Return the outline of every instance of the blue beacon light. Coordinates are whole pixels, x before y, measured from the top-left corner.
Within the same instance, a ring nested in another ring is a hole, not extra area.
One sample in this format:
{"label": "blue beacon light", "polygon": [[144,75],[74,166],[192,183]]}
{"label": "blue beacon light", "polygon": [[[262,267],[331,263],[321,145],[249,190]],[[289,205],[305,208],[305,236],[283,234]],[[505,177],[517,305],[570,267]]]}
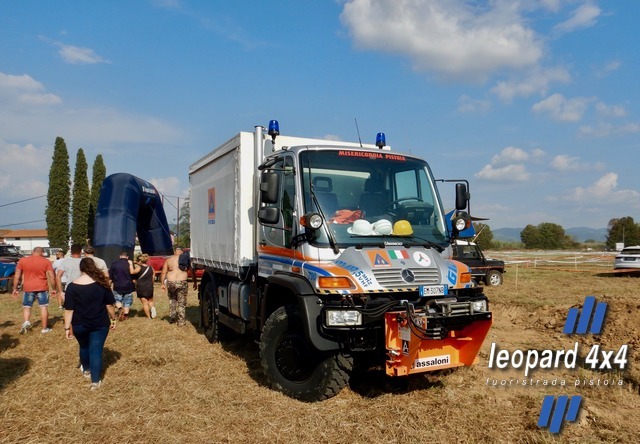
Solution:
{"label": "blue beacon light", "polygon": [[270,120],[269,122],[268,131],[268,135],[272,137],[273,142],[275,142],[275,138],[280,134],[279,128],[279,124],[277,120]]}
{"label": "blue beacon light", "polygon": [[386,146],[386,138],[384,133],[381,132],[377,134],[376,139],[376,143],[375,143],[378,148],[381,149],[385,146]]}

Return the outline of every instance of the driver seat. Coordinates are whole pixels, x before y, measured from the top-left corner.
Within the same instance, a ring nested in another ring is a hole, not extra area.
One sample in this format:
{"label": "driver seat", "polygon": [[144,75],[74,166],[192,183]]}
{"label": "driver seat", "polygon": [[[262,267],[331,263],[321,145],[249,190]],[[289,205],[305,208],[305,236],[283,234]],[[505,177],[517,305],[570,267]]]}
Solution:
{"label": "driver seat", "polygon": [[385,215],[389,202],[389,197],[388,193],[384,188],[383,182],[370,178],[365,180],[364,186],[364,190],[360,197],[359,204],[359,208],[364,214],[364,218],[371,218]]}

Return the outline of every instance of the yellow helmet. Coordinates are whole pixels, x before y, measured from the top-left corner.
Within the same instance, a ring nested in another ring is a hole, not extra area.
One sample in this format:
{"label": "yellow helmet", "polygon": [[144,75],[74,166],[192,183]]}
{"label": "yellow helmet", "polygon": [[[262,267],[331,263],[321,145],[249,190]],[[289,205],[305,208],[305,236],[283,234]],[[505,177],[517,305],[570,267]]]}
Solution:
{"label": "yellow helmet", "polygon": [[393,226],[393,230],[392,234],[395,235],[406,236],[411,235],[413,234],[413,230],[411,224],[406,220],[397,220]]}

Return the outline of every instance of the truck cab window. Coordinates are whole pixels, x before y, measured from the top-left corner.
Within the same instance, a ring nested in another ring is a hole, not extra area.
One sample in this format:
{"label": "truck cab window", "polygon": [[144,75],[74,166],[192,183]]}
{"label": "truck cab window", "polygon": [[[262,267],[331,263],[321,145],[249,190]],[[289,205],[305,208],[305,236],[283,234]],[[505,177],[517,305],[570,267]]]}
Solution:
{"label": "truck cab window", "polygon": [[274,206],[278,208],[280,213],[279,221],[276,224],[263,226],[263,231],[264,239],[271,245],[283,247],[290,247],[291,241],[295,209],[295,176],[293,172],[293,162],[291,157],[288,156],[273,165],[273,171],[280,176],[279,180],[280,186],[278,202],[271,204],[266,204],[266,206]]}

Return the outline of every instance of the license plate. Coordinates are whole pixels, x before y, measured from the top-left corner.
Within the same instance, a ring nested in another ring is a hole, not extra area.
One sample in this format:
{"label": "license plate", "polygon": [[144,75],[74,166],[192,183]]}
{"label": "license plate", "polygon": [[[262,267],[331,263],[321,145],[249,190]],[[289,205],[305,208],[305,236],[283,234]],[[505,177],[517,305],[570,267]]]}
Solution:
{"label": "license plate", "polygon": [[448,295],[448,285],[434,285],[432,286],[423,286],[419,287],[419,295],[422,297]]}

